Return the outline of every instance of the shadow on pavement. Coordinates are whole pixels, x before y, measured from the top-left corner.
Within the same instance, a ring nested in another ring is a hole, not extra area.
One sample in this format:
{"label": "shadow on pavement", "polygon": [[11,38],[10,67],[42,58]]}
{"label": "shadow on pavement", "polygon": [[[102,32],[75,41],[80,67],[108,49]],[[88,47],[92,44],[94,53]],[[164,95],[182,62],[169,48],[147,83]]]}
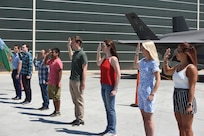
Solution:
{"label": "shadow on pavement", "polygon": [[86,135],[90,136],[94,136],[98,135],[98,133],[94,133],[82,131],[74,130],[70,130],[66,128],[63,128],[55,130],[58,132],[64,132],[70,134],[83,135],[85,135],[88,136]]}
{"label": "shadow on pavement", "polygon": [[12,100],[9,98],[3,98],[1,97],[0,99],[5,100]]}
{"label": "shadow on pavement", "polygon": [[9,94],[1,93],[0,94],[1,95],[7,95]]}
{"label": "shadow on pavement", "polygon": [[15,106],[17,107],[13,107],[16,108],[20,109],[33,110],[39,110],[35,108],[25,107]]}
{"label": "shadow on pavement", "polygon": [[38,116],[49,117],[49,115],[41,114],[32,113],[24,112],[20,112],[21,114],[33,116]]}
{"label": "shadow on pavement", "polygon": [[[98,133],[86,132],[87,131],[72,130],[65,128],[57,128],[56,131],[59,132],[63,132],[68,134],[83,135],[94,136],[98,135]],[[32,120],[30,121],[36,122],[47,123],[51,124],[64,125],[70,125],[73,123],[69,122],[64,122],[52,120],[44,119],[45,118],[40,118],[37,120]],[[33,114],[36,115],[38,114]],[[31,115],[33,115],[32,113]]]}
{"label": "shadow on pavement", "polygon": [[[64,122],[52,120],[48,120],[43,118],[39,118],[38,120],[30,120],[34,122],[39,122],[52,124],[65,125],[71,125],[71,122]],[[43,115],[46,116],[48,117],[49,115]],[[42,114],[38,114],[42,116],[43,116]],[[37,115],[37,114],[36,113],[36,115]]]}
{"label": "shadow on pavement", "polygon": [[19,104],[19,102],[10,102],[4,101],[0,101],[0,103],[11,104]]}

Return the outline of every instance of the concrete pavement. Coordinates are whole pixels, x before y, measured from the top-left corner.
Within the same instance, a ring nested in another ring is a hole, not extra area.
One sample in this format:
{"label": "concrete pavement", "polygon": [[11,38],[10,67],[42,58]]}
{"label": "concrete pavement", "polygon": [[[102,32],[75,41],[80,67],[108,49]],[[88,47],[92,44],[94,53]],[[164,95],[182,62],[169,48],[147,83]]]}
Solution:
{"label": "concrete pavement", "polygon": [[[80,136],[93,135],[103,131],[106,125],[105,112],[100,92],[99,76],[97,72],[95,73],[92,72],[88,74],[87,79],[85,92],[84,96],[85,100],[85,126],[74,127],[70,125],[70,122],[74,120],[74,107],[70,96],[68,82],[69,84],[69,72],[64,72],[62,83],[61,116],[57,117],[49,117],[48,115],[52,113],[54,108],[53,107],[52,101],[50,101],[50,110],[42,111],[36,110],[41,106],[42,100],[38,81],[37,74],[33,74],[31,83],[33,99],[31,103],[27,105],[19,104],[24,98],[25,95],[23,91],[23,99],[21,100],[12,100],[11,98],[15,96],[15,93],[9,73],[0,73],[0,105],[1,109],[0,114],[0,135],[3,136],[43,136]],[[118,136],[145,136],[141,115],[139,109],[136,107],[130,107],[130,104],[134,103],[135,99],[135,88],[136,80],[128,77],[130,76],[123,76],[120,82],[119,88],[116,101],[117,119],[117,132]],[[173,81],[162,80],[157,95],[156,107],[154,115],[155,127],[155,136],[179,136],[176,122],[174,117],[172,100],[173,90]],[[204,132],[203,125],[204,127],[204,101],[203,103],[204,95],[204,83],[197,83],[196,89],[196,93],[195,93],[198,105],[198,112],[195,114],[193,127],[195,136],[203,136]]]}

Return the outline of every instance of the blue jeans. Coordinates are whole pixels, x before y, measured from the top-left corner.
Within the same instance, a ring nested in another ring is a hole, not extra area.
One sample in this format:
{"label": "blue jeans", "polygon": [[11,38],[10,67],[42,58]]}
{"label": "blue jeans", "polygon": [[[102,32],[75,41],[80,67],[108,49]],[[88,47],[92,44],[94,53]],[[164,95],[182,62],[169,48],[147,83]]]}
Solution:
{"label": "blue jeans", "polygon": [[49,106],[49,101],[48,92],[48,88],[47,84],[40,84],[41,91],[43,102],[42,106],[48,108]]}
{"label": "blue jeans", "polygon": [[101,84],[101,93],[105,108],[106,112],[107,122],[108,123],[105,131],[108,132],[113,133],[111,134],[116,134],[116,119],[115,104],[115,96],[112,96],[110,95],[112,90],[113,90],[114,86],[103,84]]}

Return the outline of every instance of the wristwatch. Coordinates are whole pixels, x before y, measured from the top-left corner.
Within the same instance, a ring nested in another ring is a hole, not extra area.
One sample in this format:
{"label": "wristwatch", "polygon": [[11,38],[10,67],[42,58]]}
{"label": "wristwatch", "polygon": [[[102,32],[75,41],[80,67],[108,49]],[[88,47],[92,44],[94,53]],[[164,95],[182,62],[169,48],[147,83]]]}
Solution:
{"label": "wristwatch", "polygon": [[188,102],[187,105],[188,106],[193,106],[192,102]]}

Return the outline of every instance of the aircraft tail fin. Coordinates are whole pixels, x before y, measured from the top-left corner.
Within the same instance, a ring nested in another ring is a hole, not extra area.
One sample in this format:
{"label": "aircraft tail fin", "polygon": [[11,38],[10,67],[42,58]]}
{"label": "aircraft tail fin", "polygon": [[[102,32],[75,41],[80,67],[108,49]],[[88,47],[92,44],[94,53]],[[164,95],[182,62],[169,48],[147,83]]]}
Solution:
{"label": "aircraft tail fin", "polygon": [[182,16],[175,16],[177,17],[173,17],[172,20],[173,28],[173,32],[180,32],[185,31],[189,31],[189,28],[186,22],[184,17]]}
{"label": "aircraft tail fin", "polygon": [[159,40],[159,39],[150,29],[135,13],[130,13],[126,14],[126,16],[127,18],[134,30],[137,34],[140,40]]}

